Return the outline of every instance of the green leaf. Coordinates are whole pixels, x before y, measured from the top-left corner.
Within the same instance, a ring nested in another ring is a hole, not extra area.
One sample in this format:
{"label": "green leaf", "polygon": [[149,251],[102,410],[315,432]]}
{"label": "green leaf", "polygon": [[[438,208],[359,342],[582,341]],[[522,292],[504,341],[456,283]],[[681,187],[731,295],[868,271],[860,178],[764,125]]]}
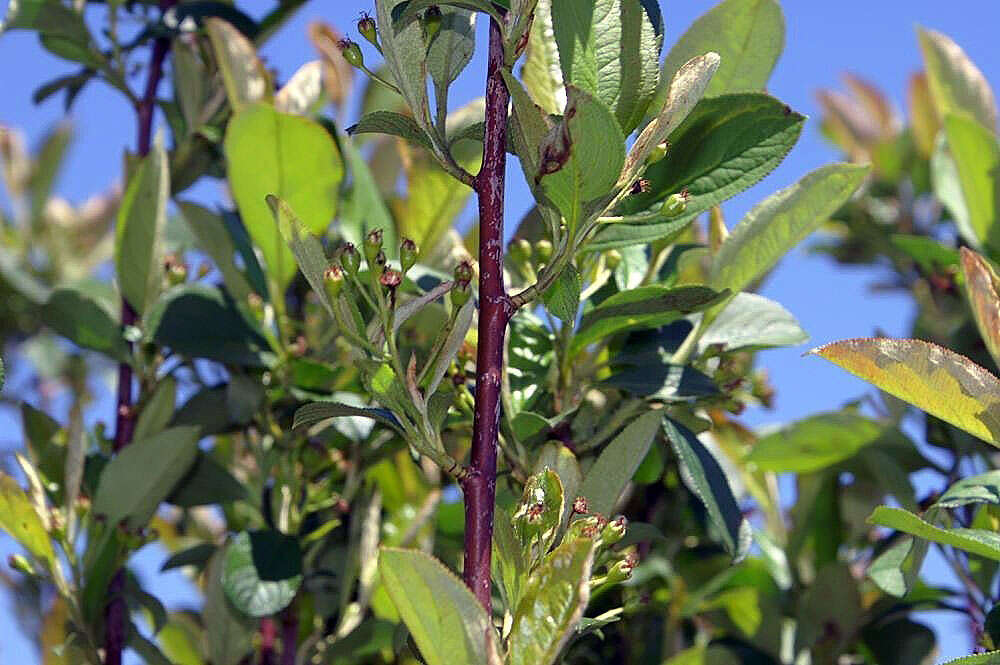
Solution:
{"label": "green leaf", "polygon": [[494,520],[493,541],[492,574],[507,607],[516,607],[522,595],[522,589],[526,580],[529,567],[522,543],[515,533],[510,516],[505,508],[497,506]]}
{"label": "green leaf", "polygon": [[[665,362],[658,356],[649,357],[647,363],[632,358],[622,363],[626,368],[613,374],[602,381],[600,385],[611,386],[639,396],[666,401],[688,401],[695,398],[719,394],[719,389],[710,377],[690,366],[672,364]],[[613,362],[617,363],[617,357]]]}
{"label": "green leaf", "polygon": [[689,429],[667,417],[662,417],[662,424],[666,437],[677,455],[682,479],[687,487],[705,506],[709,519],[726,549],[733,557],[736,562],[741,561],[748,553],[752,540],[752,533],[749,523],[744,517],[733,495],[726,475],[716,459]]}
{"label": "green leaf", "polygon": [[391,15],[397,29],[403,28],[416,20],[428,7],[437,5],[455,7],[487,13],[502,22],[502,16],[492,4],[498,4],[508,8],[510,3],[506,0],[448,0],[401,0],[392,8]]}
{"label": "green leaf", "polygon": [[331,418],[344,417],[359,417],[372,419],[401,433],[400,424],[389,410],[374,408],[361,408],[335,402],[316,402],[303,406],[297,410],[294,417],[293,428],[307,427]]}
{"label": "green leaf", "polygon": [[938,132],[930,162],[930,175],[934,195],[943,205],[954,221],[959,234],[971,247],[980,248],[982,243],[971,223],[969,211],[963,193],[957,166],[950,150],[945,132]]}
{"label": "green leaf", "polygon": [[598,0],[589,3],[572,0],[551,0],[551,21],[560,59],[563,81],[588,92],[611,109],[624,133],[629,134],[641,121],[656,90],[659,80],[658,62],[662,43],[662,19],[658,4],[636,0]]}
{"label": "green leaf", "polygon": [[544,562],[532,572],[526,584],[523,596],[515,611],[509,639],[509,654],[508,665],[549,665],[556,660],[566,642],[575,631],[589,600],[590,592],[589,586],[594,553],[594,542],[587,539],[576,539],[564,543],[547,556]]}
{"label": "green leaf", "polygon": [[229,364],[259,366],[263,364],[262,352],[268,344],[247,322],[221,290],[201,283],[191,283],[175,287],[162,296],[145,318],[146,338],[181,354],[210,359]]}
{"label": "green leaf", "polygon": [[994,651],[992,652],[968,656],[949,661],[942,665],[1000,665],[1000,651]]}
{"label": "green leaf", "polygon": [[384,110],[377,110],[364,116],[354,125],[347,130],[350,135],[373,133],[395,136],[414,143],[430,151],[434,148],[429,136],[416,122],[411,116]]}
{"label": "green leaf", "polygon": [[719,290],[727,288],[735,293],[743,290],[770,270],[780,258],[838,210],[856,190],[869,172],[869,167],[846,164],[830,164],[810,173],[793,185],[773,195],[752,209],[732,231],[713,259],[709,284]]}
{"label": "green leaf", "polygon": [[115,525],[126,519],[128,528],[134,530],[145,526],[152,517],[160,503],[166,499],[172,489],[194,463],[198,450],[199,429],[195,427],[173,427],[148,438],[134,441],[109,462],[103,469],[93,506],[93,513],[105,516],[107,523]]}
{"label": "green leaf", "polygon": [[236,253],[235,243],[221,216],[197,204],[185,202],[178,202],[178,206],[188,227],[197,239],[199,248],[210,256],[222,274],[226,288],[232,295],[235,301],[242,303],[246,302],[249,295],[255,291],[243,271],[239,269],[235,261]]}
{"label": "green leaf", "polygon": [[866,447],[894,441],[906,441],[897,429],[856,413],[843,411],[821,414],[798,421],[760,439],[752,448],[744,461],[755,465],[760,470],[778,472],[813,473],[828,468],[851,458]]}
{"label": "green leaf", "polygon": [[575,321],[580,302],[580,295],[582,287],[581,277],[575,266],[568,264],[555,280],[543,294],[542,299],[548,311],[560,319],[565,324],[572,326]]}
{"label": "green leaf", "polygon": [[944,118],[944,129],[952,159],[955,165],[968,217],[968,222],[979,243],[995,250],[1000,248],[1000,223],[996,222],[1000,210],[1000,144],[993,132],[965,115],[949,115]]}
{"label": "green leaf", "polygon": [[[417,5],[405,0],[377,0],[376,5],[376,18],[379,29],[380,44],[388,71],[419,126],[426,132],[431,131],[427,90],[427,70],[426,57],[427,49],[421,23],[401,14],[408,9],[415,13]],[[425,7],[430,3],[423,2]]]}
{"label": "green leaf", "polygon": [[565,116],[550,132],[541,145],[540,186],[545,196],[562,215],[571,229],[576,228],[585,212],[585,204],[611,192],[619,178],[625,158],[625,138],[612,113],[605,105],[587,92],[571,85],[567,89],[568,98]]}
{"label": "green leaf", "polygon": [[1000,505],[1000,471],[992,471],[961,479],[950,486],[937,500],[933,505],[937,508],[954,508],[974,504],[987,504]]}
{"label": "green leaf", "polygon": [[828,360],[885,391],[993,445],[1000,445],[1000,381],[986,370],[964,357],[949,350],[921,340],[900,340],[874,338],[839,341],[809,351]]}
{"label": "green leaf", "polygon": [[290,249],[299,268],[320,302],[331,318],[335,320],[334,305],[325,288],[325,271],[331,264],[327,258],[321,242],[307,230],[290,206],[278,197],[270,194],[265,197],[283,239]]}
{"label": "green leaf", "polygon": [[257,54],[253,43],[231,24],[219,18],[210,18],[205,21],[205,28],[210,40],[229,103],[234,112],[238,114],[252,104],[272,99],[273,85],[266,69]]}
{"label": "green leaf", "polygon": [[533,101],[521,81],[505,70],[502,70],[511,98],[512,108],[508,130],[510,143],[519,160],[527,182],[533,183],[538,179],[541,156],[538,150],[551,127],[551,122],[545,111]]}
{"label": "green leaf", "polygon": [[712,347],[728,352],[739,350],[751,350],[800,345],[810,339],[793,315],[776,302],[754,293],[737,293],[725,308],[708,326],[698,340],[699,354]]}
{"label": "green leaf", "polygon": [[211,559],[218,549],[214,544],[208,543],[200,543],[186,549],[178,551],[170,556],[162,565],[160,569],[161,572],[187,566],[192,566],[196,567],[200,570],[206,567]]}
{"label": "green leaf", "polygon": [[56,0],[20,0],[9,2],[6,18],[0,22],[0,34],[9,30],[22,29],[36,31],[47,50],[61,57],[84,64],[93,69],[100,69],[104,64],[104,59],[94,43],[81,12],[76,11]]}
{"label": "green leaf", "polygon": [[603,251],[639,245],[645,245],[656,242],[664,246],[670,245],[686,231],[696,219],[697,215],[684,215],[683,217],[670,221],[639,224],[619,223],[606,225],[583,247],[584,251]]}
{"label": "green leaf", "polygon": [[222,584],[225,550],[220,547],[208,564],[205,574],[205,600],[202,615],[206,634],[212,637],[206,640],[209,659],[213,665],[239,665],[251,651],[253,636],[258,623],[236,610],[228,600]]}
{"label": "green leaf", "polygon": [[289,605],[302,582],[302,553],[296,538],[272,530],[244,531],[236,535],[226,548],[223,556],[221,584],[226,596],[238,610],[252,617],[259,618],[275,614]]}
{"label": "green leaf", "polygon": [[918,27],[918,39],[924,60],[931,97],[939,118],[943,118],[952,113],[970,114],[978,122],[991,130],[995,129],[997,120],[997,108],[993,93],[984,75],[953,40],[941,33]]}
{"label": "green leaf", "polygon": [[709,83],[719,66],[719,56],[712,51],[693,58],[684,64],[670,80],[661,101],[653,100],[650,107],[656,114],[639,135],[628,154],[618,184],[623,187],[628,186],[637,178],[651,153],[680,125],[704,95]]}
{"label": "green leaf", "polygon": [[471,60],[475,47],[475,25],[476,13],[467,9],[458,9],[444,8],[440,27],[427,50],[427,68],[439,95],[443,94],[451,83],[455,81]]}
{"label": "green leaf", "polygon": [[756,183],[773,171],[782,161],[798,140],[806,118],[790,109],[782,101],[761,93],[745,93],[702,99],[669,136],[670,147],[665,158],[648,167],[642,176],[650,181],[648,193],[631,196],[621,205],[626,213],[642,211],[672,194],[687,188],[689,197],[684,215],[695,215],[725,201]]}
{"label": "green leaf", "polygon": [[185,508],[199,506],[228,503],[248,499],[247,489],[219,462],[211,454],[199,452],[189,471],[179,481],[165,500],[171,504]]}
{"label": "green leaf", "polygon": [[143,313],[161,291],[164,277],[162,270],[161,246],[166,218],[166,205],[170,190],[168,165],[166,153],[160,141],[156,141],[151,151],[133,171],[119,209],[115,240],[115,266],[120,289],[123,296],[138,313]]}
{"label": "green leaf", "polygon": [[49,536],[42,521],[26,493],[13,478],[0,471],[0,529],[5,531],[34,557],[51,569],[58,564]]}
{"label": "green leaf", "polygon": [[944,529],[933,525],[910,512],[899,508],[884,506],[878,506],[868,519],[868,523],[891,528],[933,542],[954,547],[995,561],[1000,561],[1000,535],[995,532],[982,529],[970,529],[966,528]]}
{"label": "green leaf", "polygon": [[[719,69],[705,93],[706,97],[730,93],[763,91],[785,44],[785,21],[779,5],[775,0],[725,0],[703,15],[685,32],[670,50],[664,63],[662,81],[667,80],[686,62],[694,57],[710,51],[718,53],[721,58]],[[661,99],[662,91],[656,98]]]}
{"label": "green leaf", "polygon": [[264,104],[254,104],[239,112],[229,121],[224,142],[230,186],[244,223],[255,245],[261,250],[269,277],[281,291],[295,274],[296,268],[290,252],[283,241],[265,200],[268,194],[277,195],[296,211],[306,229],[312,233],[323,233],[336,214],[337,193],[343,174],[343,165],[337,146],[328,132],[320,125],[303,117],[281,113]]}
{"label": "green leaf", "polygon": [[619,293],[606,299],[597,307],[584,314],[579,330],[570,342],[569,353],[573,356],[590,344],[612,335],[629,330],[659,327],[672,322],[687,314],[705,309],[717,303],[728,295],[702,286],[685,286],[671,289],[660,285],[651,285]]}
{"label": "green leaf", "polygon": [[167,427],[173,417],[176,403],[176,382],[173,378],[168,376],[160,382],[147,403],[142,407],[132,435],[133,439],[140,440],[157,434]]}
{"label": "green leaf", "polygon": [[894,234],[889,237],[893,246],[903,252],[917,263],[924,272],[932,273],[959,267],[960,261],[959,252],[952,248],[944,246],[934,238],[922,235]]}
{"label": "green leaf", "polygon": [[579,490],[580,495],[586,498],[592,512],[610,515],[623,491],[644,459],[657,434],[662,413],[654,409],[636,418],[604,448],[597,459],[588,471]]}
{"label": "green leaf", "polygon": [[372,171],[357,147],[353,138],[341,136],[339,143],[351,177],[351,186],[349,191],[344,197],[339,212],[340,230],[345,240],[361,247],[366,233],[379,227],[383,232],[384,246],[392,250],[386,254],[391,257],[398,242],[395,232],[395,224],[380,192]]}
{"label": "green leaf", "polygon": [[566,93],[559,56],[558,46],[555,38],[551,7],[553,0],[538,0],[531,29],[524,63],[521,73],[521,80],[532,101],[548,114],[561,114],[565,108]]}
{"label": "green leaf", "polygon": [[102,302],[77,288],[59,288],[52,291],[46,303],[42,306],[41,316],[46,325],[81,347],[99,351],[121,362],[130,362],[130,355],[128,345],[122,335],[121,327]]}
{"label": "green leaf", "polygon": [[548,370],[554,358],[553,335],[535,315],[523,309],[511,319],[508,349],[509,378],[511,386],[513,409],[515,413],[531,409],[546,390]]}
{"label": "green leaf", "polygon": [[482,606],[464,583],[434,557],[416,550],[406,550],[383,547],[380,551],[379,568],[383,584],[404,623],[409,630],[427,665],[480,665],[496,661],[499,650],[494,629]]}
{"label": "green leaf", "polygon": [[964,290],[982,339],[996,364],[1000,367],[1000,278],[993,266],[986,258],[964,246],[960,251],[962,273],[964,277]]}
{"label": "green leaf", "polygon": [[867,572],[868,576],[882,591],[895,597],[903,597],[911,587],[915,576],[918,571],[914,570],[914,566],[907,564],[914,560],[915,542],[912,537],[905,537],[900,539],[890,547],[881,553],[870,565]]}
{"label": "green leaf", "polygon": [[520,501],[511,519],[514,532],[525,551],[536,553],[539,558],[546,553],[554,542],[562,520],[564,505],[564,490],[559,476],[553,469],[545,468],[528,478]]}

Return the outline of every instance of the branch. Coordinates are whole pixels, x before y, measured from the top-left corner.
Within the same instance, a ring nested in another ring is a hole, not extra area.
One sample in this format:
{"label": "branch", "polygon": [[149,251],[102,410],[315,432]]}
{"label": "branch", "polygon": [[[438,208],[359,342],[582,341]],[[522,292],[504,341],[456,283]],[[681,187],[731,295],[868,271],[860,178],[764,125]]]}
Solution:
{"label": "branch", "polygon": [[469,475],[461,482],[465,500],[464,577],[466,583],[487,611],[491,612],[491,551],[496,482],[502,368],[506,327],[514,310],[503,284],[503,239],[507,114],[509,94],[503,79],[504,53],[501,25],[494,18],[490,23],[489,52],[487,70],[484,148],[482,166],[474,182],[479,204],[479,310],[476,393]]}

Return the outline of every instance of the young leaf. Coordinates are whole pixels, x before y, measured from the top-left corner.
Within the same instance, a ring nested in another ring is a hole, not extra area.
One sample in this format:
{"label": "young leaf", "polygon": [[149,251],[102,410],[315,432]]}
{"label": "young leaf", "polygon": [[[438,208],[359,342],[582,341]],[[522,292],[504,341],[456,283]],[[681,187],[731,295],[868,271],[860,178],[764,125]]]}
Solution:
{"label": "young leaf", "polygon": [[582,284],[580,275],[575,266],[569,263],[543,295],[543,301],[548,311],[560,319],[563,323],[571,326],[574,324],[579,307]]}
{"label": "young leaf", "polygon": [[43,321],[54,330],[79,346],[101,352],[121,362],[129,362],[130,356],[127,344],[122,335],[120,326],[105,306],[91,295],[75,288],[59,288],[51,292],[47,302],[41,307],[41,316]]}
{"label": "young leaf", "polygon": [[[670,50],[664,63],[662,81],[666,81],[690,59],[705,52],[714,51],[721,57],[721,66],[704,94],[711,97],[729,93],[763,91],[784,47],[785,33],[784,18],[779,4],[774,0],[725,0],[703,15],[686,31]],[[657,100],[662,98],[662,92],[657,95]]]}
{"label": "young leaf", "polygon": [[167,156],[162,144],[158,139],[150,152],[133,171],[119,210],[115,239],[115,266],[121,294],[140,315],[153,301],[162,288],[163,282],[162,262],[160,257],[163,232],[166,221],[166,205],[170,190]]}
{"label": "young leaf", "polygon": [[1000,381],[986,370],[964,357],[949,350],[921,340],[900,340],[874,338],[847,340],[832,343],[811,351],[885,391],[995,446],[1000,446]]}
{"label": "young leaf", "polygon": [[610,515],[622,492],[630,481],[646,455],[657,434],[662,412],[654,409],[633,420],[627,427],[606,446],[587,473],[579,490],[580,495],[587,499],[591,512]]}
{"label": "young leaf", "polygon": [[429,135],[410,116],[386,110],[377,110],[364,116],[354,125],[347,129],[349,135],[376,133],[395,136],[412,142],[430,151],[434,149]]}
{"label": "young leaf", "polygon": [[587,91],[611,109],[625,134],[629,134],[640,122],[657,87],[659,77],[658,64],[662,40],[662,19],[658,4],[633,0],[597,0],[593,2],[579,2],[575,0],[551,0],[551,21],[560,59],[563,81]]}
{"label": "young leaf", "polygon": [[584,204],[610,193],[619,177],[625,158],[625,138],[610,109],[589,93],[571,85],[567,87],[568,97],[566,112],[561,122],[554,127],[543,141],[541,148],[540,178],[537,183],[546,197],[564,217],[569,228],[576,228],[584,214]]}
{"label": "young leaf", "polygon": [[996,100],[984,75],[953,40],[941,33],[918,27],[918,39],[925,63],[928,86],[939,118],[944,118],[949,114],[970,114],[979,123],[992,131],[996,129],[997,115]]}
{"label": "young leaf", "polygon": [[779,259],[837,211],[859,187],[869,171],[869,167],[846,164],[829,164],[805,176],[795,184],[773,195],[752,209],[732,231],[713,259],[709,284],[719,290],[728,288],[735,293],[743,290],[773,267]]}
{"label": "young leaf", "polygon": [[528,478],[520,501],[516,508],[511,520],[514,531],[523,547],[541,557],[547,552],[555,540],[562,518],[564,506],[564,490],[558,474],[553,469],[545,468]]}
{"label": "young leaf", "polygon": [[7,533],[33,556],[50,568],[57,564],[50,538],[32,502],[14,479],[0,471],[0,528]]}
{"label": "young leaf", "polygon": [[979,244],[995,249],[1000,249],[1000,225],[997,221],[997,216],[1000,212],[1000,145],[994,132],[965,115],[950,114],[944,117],[944,128],[949,150],[955,166],[968,217],[968,222]]}
{"label": "young leaf", "polygon": [[675,128],[679,126],[704,95],[709,83],[719,66],[720,60],[718,53],[710,52],[692,58],[683,65],[670,80],[660,103],[655,98],[650,106],[657,114],[640,133],[628,154],[618,182],[620,186],[629,186],[637,176],[653,150],[667,139]]}
{"label": "young leaf", "polygon": [[499,651],[495,631],[483,608],[462,581],[436,559],[420,551],[389,548],[382,548],[379,557],[379,569],[384,587],[417,645],[426,665],[478,665],[494,662]]}
{"label": "young leaf", "polygon": [[812,473],[831,467],[852,457],[866,447],[886,442],[892,439],[905,442],[905,438],[895,427],[888,427],[872,419],[850,412],[834,412],[808,417],[761,438],[743,461],[756,465],[759,470],[779,472]]}
{"label": "young leaf", "polygon": [[672,322],[687,314],[705,309],[717,303],[728,295],[702,286],[686,286],[673,289],[659,285],[651,285],[619,293],[606,299],[597,307],[585,314],[581,320],[580,328],[570,343],[569,354],[575,354],[590,344],[609,336],[629,330],[659,327]]}
{"label": "young leaf", "polygon": [[199,431],[197,427],[173,427],[146,439],[134,441],[103,468],[93,506],[93,513],[104,516],[108,524],[115,525],[126,519],[128,528],[133,530],[145,526],[172,489],[194,463],[197,454]]}
{"label": "young leaf", "polygon": [[276,195],[294,209],[310,233],[322,233],[330,223],[336,213],[337,191],[343,175],[343,164],[337,147],[329,133],[321,126],[306,118],[282,113],[262,104],[254,104],[239,112],[229,121],[224,142],[230,185],[244,223],[255,245],[261,250],[269,277],[282,290],[297,271],[290,251],[283,241],[265,199],[268,194]]}
{"label": "young leaf", "polygon": [[979,254],[963,246],[960,253],[965,292],[982,339],[997,365],[1000,366],[1000,278],[989,261]]}
{"label": "young leaf", "polygon": [[556,442],[549,442],[542,446],[538,454],[534,469],[535,474],[545,468],[550,468],[558,474],[563,490],[564,504],[563,519],[567,516],[576,497],[580,495],[579,490],[582,484],[583,479],[579,464],[575,455],[568,447]]}
{"label": "young leaf", "polygon": [[515,612],[510,634],[508,665],[551,665],[559,655],[566,642],[575,631],[589,600],[590,592],[589,586],[594,553],[594,542],[587,539],[575,539],[563,543],[551,553],[540,566],[533,571],[528,580],[521,600]]}
{"label": "young leaf", "polygon": [[733,495],[724,471],[713,456],[689,429],[667,417],[662,417],[663,429],[678,458],[682,477],[687,487],[705,505],[709,518],[727,551],[731,554],[736,562],[741,561],[747,554],[752,541],[752,531]]}
{"label": "young leaf", "polygon": [[888,506],[878,506],[868,519],[868,523],[891,528],[933,542],[951,546],[995,561],[1000,561],[1000,534],[990,530],[962,528],[945,529],[935,526],[906,510]]}
{"label": "young leaf", "polygon": [[527,52],[521,74],[524,87],[530,95],[531,100],[547,114],[562,114],[566,103],[566,92],[559,57],[559,51],[555,37],[551,10],[552,0],[538,0],[528,42]]}
{"label": "young leaf", "polygon": [[256,102],[269,100],[272,95],[273,86],[267,71],[257,54],[253,44],[243,34],[227,21],[217,18],[210,18],[205,21],[205,25],[219,69],[230,105],[236,114]]}
{"label": "young leaf", "polygon": [[262,531],[242,532],[236,535],[226,548],[223,554],[221,584],[226,595],[236,608],[248,616],[259,618],[274,614],[285,608],[293,599],[302,581],[302,553],[296,538],[274,531]]}

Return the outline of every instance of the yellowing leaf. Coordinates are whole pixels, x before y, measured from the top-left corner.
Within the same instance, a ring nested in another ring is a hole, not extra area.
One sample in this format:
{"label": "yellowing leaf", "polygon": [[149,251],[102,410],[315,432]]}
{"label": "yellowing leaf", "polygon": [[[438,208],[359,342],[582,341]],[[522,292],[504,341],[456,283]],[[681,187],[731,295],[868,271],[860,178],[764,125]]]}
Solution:
{"label": "yellowing leaf", "polygon": [[1000,381],[989,372],[966,358],[949,350],[921,340],[872,338],[840,341],[815,349],[809,353],[821,356],[894,396],[904,400],[931,414],[996,446],[1000,446]]}
{"label": "yellowing leaf", "polygon": [[979,254],[967,248],[962,248],[960,252],[965,291],[982,338],[994,360],[1000,366],[1000,278],[989,261]]}
{"label": "yellowing leaf", "polygon": [[42,522],[31,501],[24,491],[12,477],[0,472],[0,528],[9,534],[34,557],[49,566],[56,565],[54,553],[51,542]]}
{"label": "yellowing leaf", "polygon": [[995,129],[997,117],[997,107],[993,93],[984,75],[955,42],[944,34],[931,30],[919,28],[918,37],[925,64],[931,96],[939,118],[943,118],[950,113],[960,113],[971,114],[978,122],[991,130]]}

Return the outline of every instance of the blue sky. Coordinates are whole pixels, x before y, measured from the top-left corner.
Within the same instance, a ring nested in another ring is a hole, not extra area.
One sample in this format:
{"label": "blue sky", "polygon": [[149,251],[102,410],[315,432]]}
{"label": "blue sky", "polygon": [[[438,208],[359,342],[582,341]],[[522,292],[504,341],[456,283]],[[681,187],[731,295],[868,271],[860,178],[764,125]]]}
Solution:
{"label": "blue sky", "polygon": [[[837,156],[819,134],[816,89],[840,86],[841,72],[856,73],[882,88],[901,110],[907,77],[921,67],[914,29],[918,24],[950,34],[982,69],[996,91],[1000,89],[1000,55],[995,31],[1000,24],[1000,2],[957,0],[945,3],[929,0],[783,0],[787,29],[785,49],[768,91],[810,118],[799,143],[782,165],[762,183],[723,206],[731,226],[756,202]],[[829,260],[798,250],[787,257],[766,283],[763,294],[778,301],[795,314],[813,339],[803,348],[768,352],[760,356],[779,392],[775,411],[748,411],[746,421],[753,425],[784,421],[835,408],[869,390],[865,384],[822,360],[800,357],[805,349],[836,339],[869,335],[877,329],[899,336],[908,330],[912,311],[906,297],[871,292],[868,285],[879,276],[868,270],[836,268]],[[56,187],[56,193],[75,202],[106,188],[120,173],[123,150],[134,149],[135,121],[131,110],[119,95],[93,84],[79,96],[71,118],[77,132],[66,168]],[[71,66],[45,53],[31,34],[15,33],[0,38],[0,123],[25,130],[32,145],[63,117],[61,100],[53,98],[41,106],[33,106],[30,95],[39,83],[71,70]],[[319,18],[349,32],[361,11],[372,9],[368,2],[312,0],[262,51],[267,61],[285,80],[300,64],[317,57],[305,36],[305,25]],[[9,598],[0,597],[0,665],[33,664],[30,645],[15,633]],[[668,47],[696,17],[715,4],[709,0],[662,0]],[[932,621],[942,638],[942,659],[967,654],[967,629],[961,621],[937,617]],[[481,49],[453,91],[453,105],[480,95],[485,56]],[[508,227],[512,229],[531,201],[515,164],[507,197]],[[180,575],[154,579],[157,592],[167,600],[180,601],[191,597],[191,589]],[[145,550],[137,556],[141,574],[152,582],[163,554]],[[19,423],[8,413],[0,413],[0,439],[6,442],[19,437]],[[273,6],[273,1],[257,0],[237,3],[257,16]],[[216,184],[198,186],[197,195],[207,201],[224,198]],[[8,540],[0,536],[0,562],[12,551]],[[110,418],[110,402],[106,414],[93,413],[93,418]],[[932,561],[930,570],[937,574],[941,567]]]}

